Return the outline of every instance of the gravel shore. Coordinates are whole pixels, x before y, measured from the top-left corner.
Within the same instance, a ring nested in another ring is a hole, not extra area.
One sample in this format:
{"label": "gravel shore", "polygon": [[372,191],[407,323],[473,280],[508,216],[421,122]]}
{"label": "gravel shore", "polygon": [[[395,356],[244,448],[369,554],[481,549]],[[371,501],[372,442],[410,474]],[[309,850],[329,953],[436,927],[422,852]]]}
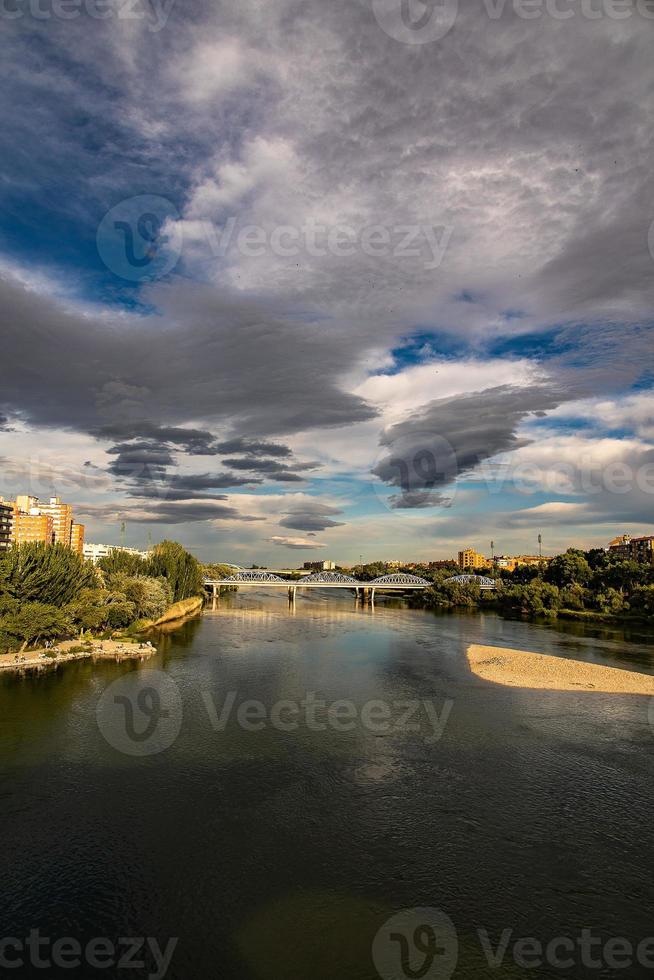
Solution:
{"label": "gravel shore", "polygon": [[[156,648],[150,642],[132,643],[111,639],[100,640],[96,639],[90,641],[78,639],[58,642],[48,649],[39,649],[26,651],[21,654],[0,654],[0,670],[20,670],[32,668],[45,668],[79,659],[102,658],[118,660],[132,658],[142,658],[156,654]],[[80,646],[87,645],[89,649],[79,650]]]}
{"label": "gravel shore", "polygon": [[544,690],[571,691],[585,690],[599,692],[629,694],[654,695],[654,676],[629,670],[506,648],[477,645],[472,644],[467,651],[468,663],[473,674],[482,679],[506,686]]}

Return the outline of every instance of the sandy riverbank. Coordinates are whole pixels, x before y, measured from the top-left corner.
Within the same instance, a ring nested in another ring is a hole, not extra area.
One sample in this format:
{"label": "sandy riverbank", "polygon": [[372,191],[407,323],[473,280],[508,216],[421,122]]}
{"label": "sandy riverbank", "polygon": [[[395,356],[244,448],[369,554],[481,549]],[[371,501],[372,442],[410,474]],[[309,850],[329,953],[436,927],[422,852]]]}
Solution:
{"label": "sandy riverbank", "polygon": [[[47,650],[43,648],[25,651],[21,654],[12,653],[0,655],[0,670],[18,670],[50,667],[75,660],[86,659],[107,659],[118,660],[150,657],[157,652],[156,647],[146,641],[139,643],[132,643],[114,639],[98,640],[100,639],[86,640],[75,639],[57,643]],[[87,648],[82,651],[80,647]]]}
{"label": "sandy riverbank", "polygon": [[654,695],[654,676],[618,668],[506,648],[477,645],[471,645],[467,651],[468,663],[473,674],[482,679],[505,686],[556,691],[587,691],[628,694]]}

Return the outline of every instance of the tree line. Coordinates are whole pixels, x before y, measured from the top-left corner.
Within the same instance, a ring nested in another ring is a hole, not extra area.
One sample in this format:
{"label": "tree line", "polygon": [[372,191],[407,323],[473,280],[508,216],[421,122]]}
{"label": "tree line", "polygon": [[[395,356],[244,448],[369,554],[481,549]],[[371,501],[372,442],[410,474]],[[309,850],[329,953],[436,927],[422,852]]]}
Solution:
{"label": "tree line", "polygon": [[[430,589],[410,597],[411,604],[417,607],[448,608],[474,606],[494,607],[506,615],[558,616],[635,618],[646,620],[654,616],[654,564],[640,563],[601,549],[582,550],[572,548],[541,565],[520,565],[512,572],[505,570],[492,574],[498,581],[498,590],[489,592],[480,590],[478,585],[450,581],[461,572],[454,563],[450,568],[431,570],[426,567],[401,569],[421,576],[432,582]],[[364,567],[366,572],[378,569],[376,565]]]}
{"label": "tree line", "polygon": [[136,630],[146,622],[158,619],[172,603],[202,594],[202,570],[198,561],[177,542],[165,541],[157,545],[145,559],[126,552],[114,551],[95,566],[63,544],[29,543],[14,547],[0,556],[0,652],[21,651],[49,640],[70,638],[85,633],[109,636],[116,630],[129,629]]}

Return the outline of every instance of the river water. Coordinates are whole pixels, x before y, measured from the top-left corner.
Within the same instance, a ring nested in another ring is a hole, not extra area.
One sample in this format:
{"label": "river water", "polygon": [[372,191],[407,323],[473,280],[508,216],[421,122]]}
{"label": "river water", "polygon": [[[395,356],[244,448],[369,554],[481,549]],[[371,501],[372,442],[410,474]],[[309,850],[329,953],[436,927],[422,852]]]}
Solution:
{"label": "river water", "polygon": [[[132,957],[143,966],[118,965],[121,939],[150,937],[172,953],[166,975],[175,980],[392,980],[405,977],[637,977],[654,975],[642,940],[654,935],[652,872],[654,865],[654,736],[647,697],[508,690],[471,677],[464,652],[471,641],[538,651],[654,673],[652,638],[572,625],[564,631],[477,613],[438,615],[390,604],[361,609],[334,592],[300,597],[292,610],[278,594],[244,593],[221,599],[200,618],[163,637],[157,656],[143,663],[73,663],[39,674],[0,675],[0,806],[2,907],[0,936],[22,940],[38,929],[46,968],[23,949],[20,968],[0,970],[0,976],[139,977],[162,975],[152,945]],[[55,940],[69,937],[82,944],[105,938],[117,953],[64,967],[61,957],[46,960]],[[616,947],[604,944],[621,936],[634,948],[629,968],[615,967]],[[516,939],[536,939],[529,958]],[[598,938],[589,954],[582,930]],[[489,962],[503,935],[505,951]]]}

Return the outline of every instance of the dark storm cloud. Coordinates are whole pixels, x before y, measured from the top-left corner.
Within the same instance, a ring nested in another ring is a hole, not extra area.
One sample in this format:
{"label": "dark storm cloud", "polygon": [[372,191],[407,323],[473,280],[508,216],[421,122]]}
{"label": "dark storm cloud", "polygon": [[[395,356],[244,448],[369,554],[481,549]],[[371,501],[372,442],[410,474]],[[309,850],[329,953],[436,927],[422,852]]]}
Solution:
{"label": "dark storm cloud", "polygon": [[108,468],[109,472],[117,477],[146,482],[162,478],[166,475],[170,466],[174,465],[175,461],[173,455],[167,448],[156,443],[143,442],[139,443],[117,445],[108,450],[108,454],[115,455],[116,459],[111,462]]}
{"label": "dark storm cloud", "polygon": [[100,439],[147,440],[155,441],[159,444],[172,444],[182,449],[189,455],[214,455],[219,451],[215,445],[215,437],[210,431],[172,426],[162,426],[147,420],[141,420],[135,419],[134,421],[109,423],[98,428],[94,434]]}
{"label": "dark storm cloud", "polygon": [[209,521],[239,521],[248,523],[261,521],[263,518],[242,514],[235,508],[219,502],[223,498],[217,497],[218,502],[210,500],[184,500],[180,502],[168,501],[153,503],[149,501],[136,507],[130,503],[120,506],[113,504],[79,505],[78,511],[82,516],[109,523],[122,520],[128,520],[139,523],[155,523],[170,524],[195,523]]}
{"label": "dark storm cloud", "polygon": [[450,485],[459,477],[467,475],[486,460],[524,445],[526,441],[518,437],[517,427],[530,416],[542,414],[548,409],[556,407],[566,396],[561,392],[548,387],[535,385],[531,387],[501,386],[473,394],[434,401],[407,419],[387,429],[380,440],[387,453],[373,469],[373,473],[388,485],[401,488],[402,493],[391,499],[395,508],[425,507],[446,502],[438,492],[440,488]]}
{"label": "dark storm cloud", "polygon": [[343,522],[336,521],[331,518],[341,513],[340,509],[315,501],[304,501],[302,505],[292,509],[288,514],[279,521],[279,525],[286,528],[311,532],[321,531],[333,527],[342,526]]}
{"label": "dark storm cloud", "polygon": [[239,487],[261,484],[263,480],[252,477],[248,478],[226,472],[214,474],[190,474],[186,475],[178,474],[168,475],[158,481],[154,481],[152,485],[142,484],[134,484],[129,490],[130,495],[137,497],[177,500],[204,499],[211,500],[224,500],[228,499],[227,495],[210,493],[213,489],[231,489]]}
{"label": "dark storm cloud", "polygon": [[305,472],[317,469],[318,463],[296,461],[290,464],[285,464],[273,459],[259,458],[254,457],[230,458],[225,458],[223,463],[233,469],[253,472],[272,479],[290,477],[294,479],[303,479],[298,472]]}
{"label": "dark storm cloud", "polygon": [[282,444],[266,441],[260,441],[238,438],[220,442],[215,444],[215,452],[225,455],[244,453],[251,454],[259,454],[267,456],[280,457],[288,457],[292,455],[290,448]]}
{"label": "dark storm cloud", "polygon": [[[341,333],[314,335],[310,346],[303,342],[304,328],[296,323],[275,322],[258,308],[228,306],[218,291],[204,285],[178,284],[174,290],[161,286],[160,300],[171,303],[160,319],[127,323],[119,317],[112,325],[78,315],[17,285],[0,282],[0,330],[3,336],[3,356],[0,362],[0,387],[4,404],[20,409],[35,424],[69,427],[96,434],[101,430],[128,433],[133,422],[140,424],[146,410],[156,427],[173,418],[172,441],[188,446],[188,437],[177,424],[200,416],[250,432],[262,433],[299,430],[309,425],[343,424],[372,418],[376,413],[360,398],[340,390],[336,377],[345,371],[357,342]],[[205,432],[190,442],[193,453],[206,447]],[[52,358],[53,342],[62,355]],[[272,452],[284,454],[276,442]],[[184,346],[179,345],[180,330],[184,336]]]}

